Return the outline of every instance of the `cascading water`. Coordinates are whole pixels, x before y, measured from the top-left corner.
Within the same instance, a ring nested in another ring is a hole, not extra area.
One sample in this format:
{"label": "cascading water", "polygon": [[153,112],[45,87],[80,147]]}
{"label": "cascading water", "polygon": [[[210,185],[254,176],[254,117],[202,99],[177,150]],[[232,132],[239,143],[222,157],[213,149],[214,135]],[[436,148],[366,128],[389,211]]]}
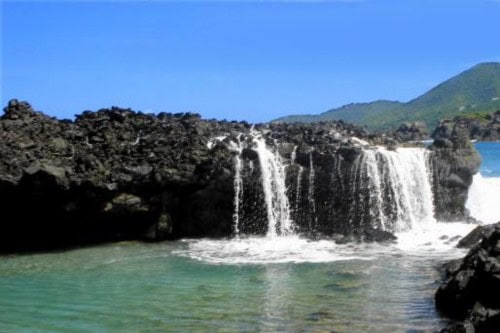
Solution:
{"label": "cascading water", "polygon": [[[295,187],[296,185],[295,203],[294,210],[295,218],[296,216],[297,218],[300,207],[301,194],[302,186],[302,177],[304,169],[301,165],[298,165],[298,169],[297,173],[296,182]],[[291,165],[295,165],[296,158],[297,146],[294,146],[294,148],[291,154],[290,159],[290,163]]]}
{"label": "cascading water", "polygon": [[296,189],[295,208],[295,214],[297,215],[300,208],[299,206],[300,204],[301,199],[302,181],[302,177],[304,169],[302,166],[299,166],[298,173],[297,171]]}
{"label": "cascading water", "polygon": [[239,234],[239,228],[240,204],[243,200],[243,187],[242,172],[243,162],[241,156],[243,150],[243,146],[240,137],[238,135],[236,144],[231,141],[231,148],[237,152],[234,159],[235,168],[234,185],[235,192],[234,199],[234,206],[233,219],[234,233],[238,238]]}
{"label": "cascading water", "polygon": [[309,227],[310,231],[314,231],[312,230],[317,226],[316,205],[315,199],[314,197],[315,175],[314,168],[312,150],[309,154],[309,181],[308,198],[312,213],[310,217],[309,218]]}
{"label": "cascading water", "polygon": [[435,222],[434,216],[433,195],[427,163],[426,149],[420,148],[401,148],[396,151],[390,151],[384,148],[377,148],[376,150],[368,149],[364,150],[360,162],[365,169],[366,181],[369,185],[369,205],[372,218],[378,221],[382,229],[398,232],[410,230],[418,224]]}
{"label": "cascading water", "polygon": [[[289,155],[290,166],[286,164],[276,150],[266,145],[263,133],[253,130],[240,142],[235,142],[233,148],[238,154],[234,159],[235,171],[234,226],[235,232],[252,231],[253,214],[267,221],[258,227],[267,227],[266,237],[236,237],[231,240],[204,240],[191,242],[186,253],[192,258],[220,263],[320,262],[351,259],[358,252],[329,240],[310,241],[296,236],[295,231],[308,234],[309,220],[312,209],[310,205],[310,189],[303,188],[315,183],[314,200],[322,200],[327,197],[335,200],[332,205],[324,201],[315,202],[317,210],[319,228],[324,228],[337,213],[343,217],[337,222],[340,227],[355,230],[371,222],[371,227],[387,230],[397,235],[397,243],[389,245],[395,251],[425,255],[453,251],[457,236],[463,236],[475,227],[471,224],[459,223],[439,223],[435,221],[427,151],[421,148],[402,148],[392,151],[382,148],[365,148],[357,155],[337,153],[328,165],[323,162],[329,160],[310,153],[308,162],[296,149]],[[288,195],[293,194],[294,220],[292,224]],[[377,253],[367,244],[369,254],[356,257],[370,260],[369,256]],[[245,149],[253,149],[256,157],[243,157]],[[286,177],[287,169],[298,173],[292,177]],[[387,245],[380,245],[380,252],[387,252]],[[327,174],[331,174],[331,182],[326,184]],[[332,228],[326,232],[336,233],[336,229]],[[326,229],[318,229],[319,235]]]}
{"label": "cascading water", "polygon": [[380,174],[384,171],[379,169],[377,158],[377,153],[373,150],[365,150],[363,153],[363,157],[365,158],[366,168],[368,179],[370,186],[370,213],[373,219],[379,219],[382,230],[386,230],[386,222],[387,218],[384,209],[384,200],[382,188],[382,183],[383,175]]}
{"label": "cascading water", "polygon": [[285,180],[285,166],[280,155],[277,151],[273,153],[267,146],[262,134],[252,129],[251,133],[255,146],[255,150],[258,154],[261,171],[262,184],[267,211],[268,225],[267,237],[273,237],[293,234],[293,226],[290,214],[289,200],[286,194],[287,190]]}

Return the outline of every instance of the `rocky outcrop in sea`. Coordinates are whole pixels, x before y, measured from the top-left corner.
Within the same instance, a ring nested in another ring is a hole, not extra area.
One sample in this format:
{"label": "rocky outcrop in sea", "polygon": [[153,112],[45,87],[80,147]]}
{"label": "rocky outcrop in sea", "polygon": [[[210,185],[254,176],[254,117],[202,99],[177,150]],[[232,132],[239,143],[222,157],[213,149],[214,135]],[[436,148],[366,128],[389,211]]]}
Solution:
{"label": "rocky outcrop in sea", "polygon": [[438,290],[435,296],[437,309],[445,316],[458,321],[440,332],[447,333],[482,333],[497,332],[500,325],[500,222],[496,224],[477,228],[462,240],[462,245],[472,245],[473,247],[465,258],[453,262],[447,265],[445,280]]}
{"label": "rocky outcrop in sea", "polygon": [[36,111],[26,102],[11,100],[0,119],[0,200],[4,217],[0,226],[0,247],[3,252],[45,249],[127,239],[160,240],[187,237],[231,237],[235,235],[295,233],[310,237],[332,237],[341,242],[354,240],[383,241],[393,239],[392,233],[408,228],[420,218],[434,217],[432,201],[436,202],[435,214],[446,221],[466,215],[464,204],[472,175],[477,172],[479,160],[473,147],[466,145],[456,131],[447,138],[452,144],[440,145],[439,141],[430,149],[416,147],[405,150],[395,150],[404,141],[383,135],[369,134],[364,129],[339,121],[309,124],[251,124],[201,119],[198,114],[146,114],[116,107],[78,114],[74,121],[55,119]]}

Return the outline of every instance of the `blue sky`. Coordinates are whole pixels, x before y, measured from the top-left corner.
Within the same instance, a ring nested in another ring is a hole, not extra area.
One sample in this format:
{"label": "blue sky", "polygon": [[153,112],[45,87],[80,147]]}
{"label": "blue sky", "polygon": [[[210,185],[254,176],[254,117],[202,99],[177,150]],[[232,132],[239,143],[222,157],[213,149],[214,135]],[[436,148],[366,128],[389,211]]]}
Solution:
{"label": "blue sky", "polygon": [[150,112],[172,112],[195,111],[207,118],[246,120],[254,122],[267,121],[287,114],[319,113],[347,103],[386,99],[406,101],[418,96],[442,81],[480,62],[500,60],[500,0],[411,0],[275,1],[114,1],[4,1],[2,5],[2,106],[13,97],[29,101],[37,109],[58,117],[70,118],[84,110],[93,110],[114,105]]}

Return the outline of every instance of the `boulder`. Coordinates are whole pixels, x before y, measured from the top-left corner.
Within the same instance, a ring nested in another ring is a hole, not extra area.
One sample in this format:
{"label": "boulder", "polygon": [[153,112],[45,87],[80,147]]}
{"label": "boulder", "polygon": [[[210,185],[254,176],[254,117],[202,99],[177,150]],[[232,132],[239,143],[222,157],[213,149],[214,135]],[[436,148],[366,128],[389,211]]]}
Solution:
{"label": "boulder", "polygon": [[446,273],[446,279],[439,288],[435,296],[437,310],[445,316],[462,322],[446,328],[441,332],[494,332],[498,329],[500,321],[500,222],[482,229],[476,229],[466,237],[464,243],[471,244],[477,240],[479,234],[483,235],[481,241],[471,249],[465,258],[448,266]]}

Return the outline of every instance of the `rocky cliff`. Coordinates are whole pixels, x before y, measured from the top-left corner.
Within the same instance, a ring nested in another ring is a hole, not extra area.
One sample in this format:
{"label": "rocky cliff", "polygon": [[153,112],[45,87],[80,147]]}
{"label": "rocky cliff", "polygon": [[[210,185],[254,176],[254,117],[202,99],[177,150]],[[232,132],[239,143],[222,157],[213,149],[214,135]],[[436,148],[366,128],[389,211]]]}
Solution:
{"label": "rocky cliff", "polygon": [[[397,139],[383,135],[371,135],[361,128],[340,121],[327,123],[251,125],[244,123],[204,120],[195,114],[145,114],[127,109],[114,108],[82,113],[73,121],[55,119],[33,110],[28,103],[11,100],[0,120],[0,199],[3,215],[0,227],[0,247],[2,251],[34,250],[126,239],[160,240],[187,237],[227,237],[239,232],[243,234],[264,234],[270,230],[270,220],[274,221],[278,233],[288,221],[293,221],[293,231],[312,237],[336,237],[340,240],[387,240],[400,226],[394,221],[404,220],[405,205],[412,204],[410,189],[398,186],[406,175],[383,171],[387,168],[397,168],[400,161],[415,162],[422,172],[423,149],[414,156],[401,156],[393,151],[399,143]],[[465,214],[463,203],[472,174],[478,169],[474,148],[462,146],[459,136],[450,136],[451,146],[435,144],[432,161],[436,169],[434,182],[440,183],[435,200],[447,202],[436,207],[436,214],[448,220]],[[409,168],[406,176],[413,177]],[[374,145],[386,147],[374,149]]]}

